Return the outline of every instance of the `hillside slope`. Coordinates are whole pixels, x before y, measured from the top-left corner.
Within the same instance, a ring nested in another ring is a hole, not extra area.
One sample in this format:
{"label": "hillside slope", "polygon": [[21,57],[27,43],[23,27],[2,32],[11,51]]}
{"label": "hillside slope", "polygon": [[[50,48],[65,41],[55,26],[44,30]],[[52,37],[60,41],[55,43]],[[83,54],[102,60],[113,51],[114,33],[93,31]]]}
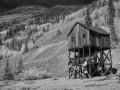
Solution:
{"label": "hillside slope", "polygon": [[[7,26],[3,28],[1,25],[2,31],[0,32],[3,39],[3,46],[1,45],[0,55],[2,55],[4,59],[1,59],[1,72],[3,72],[5,61],[7,58],[5,57],[9,57],[9,60],[11,63],[13,67],[15,64],[19,59],[21,57],[24,63],[25,69],[25,74],[29,73],[28,72],[32,75],[39,75],[40,72],[45,72],[43,71],[50,73],[52,77],[67,77],[68,75],[68,42],[67,35],[75,23],[76,22],[84,23],[84,20],[86,7],[80,8],[78,7],[80,6],[67,6],[69,7],[57,5],[59,6],[53,7],[51,9],[40,7],[36,11],[36,6],[28,6],[24,11],[24,7],[20,7],[14,10],[4,13],[5,16],[1,16],[0,19],[1,19],[1,23],[8,21]],[[93,22],[93,26],[101,27],[102,28],[109,32],[109,29],[107,25],[107,19],[106,21],[107,11],[107,6],[103,6],[105,7],[95,8],[91,13],[91,17]],[[119,60],[119,52],[120,50],[119,45],[117,49],[112,49],[113,67],[118,68]],[[116,16],[115,20],[116,30],[118,30],[118,35],[120,34],[119,31],[120,31],[119,24],[120,19],[119,16],[119,3],[115,3],[116,9]],[[28,48],[27,52],[25,52],[26,44],[27,43]],[[14,19],[16,21],[10,22]],[[30,11],[26,12],[26,11],[30,9]],[[44,11],[47,10],[47,12]],[[19,10],[18,12],[16,11]]]}
{"label": "hillside slope", "polygon": [[[60,11],[61,15],[58,16],[57,15],[59,14],[55,14],[55,17],[59,17],[59,22],[51,23],[52,22],[47,22],[40,25],[35,23],[28,25],[29,21],[32,20],[34,21],[34,17],[38,17],[35,13],[44,13],[44,9],[46,10],[46,8],[45,8],[39,9],[33,12],[31,10],[35,10],[30,8],[36,8],[36,6],[32,7],[33,6],[29,6],[24,10],[23,8],[25,7],[20,7],[5,13],[4,12],[5,16],[1,16],[1,23],[8,21],[8,23],[12,21],[13,23],[12,25],[5,28],[0,32],[2,36],[2,38],[6,37],[6,40],[4,41],[4,45],[2,46],[0,55],[2,55],[4,59],[2,60],[1,61],[1,69],[3,73],[3,67],[5,63],[6,57],[9,57],[9,61],[12,62],[12,66],[16,65],[14,64],[19,60],[20,56],[24,62],[25,68],[25,72],[29,71],[27,70],[35,71],[30,73],[38,73],[42,71],[46,71],[52,74],[53,77],[63,77],[68,75],[68,70],[67,66],[68,60],[68,55],[67,51],[68,47],[67,35],[77,20],[78,21],[84,21],[84,18],[80,18],[78,17],[82,17],[82,13],[85,8],[81,9],[77,11],[67,15],[67,13],[66,14],[61,11]],[[79,7],[77,6],[75,7],[71,6],[65,7],[67,6],[59,6],[58,4],[58,6],[51,8],[48,13],[50,14],[52,11],[52,13],[57,12],[60,10],[63,10],[65,9],[65,11],[74,8]],[[25,28],[21,28],[26,30],[21,30],[16,33],[11,37],[5,36],[10,34],[8,33],[12,31],[14,32],[14,30],[10,29],[11,27],[13,28],[20,24],[25,25]],[[28,52],[24,52],[25,46],[25,40],[28,33],[26,32],[29,32],[32,31],[32,34],[30,34],[28,45],[29,50]],[[19,44],[17,44],[17,40],[19,40],[23,43],[20,50],[17,49],[19,48],[15,46],[13,49],[12,46],[17,45]],[[65,14],[65,15],[64,20],[61,18],[60,18],[60,16]],[[17,22],[18,18],[20,21],[20,23]],[[30,9],[27,13],[26,10],[28,10],[28,8]],[[16,41],[16,43],[12,44],[15,40]],[[51,20],[56,20],[54,19],[48,19]],[[48,30],[49,25],[49,31],[45,31]],[[68,11],[68,12],[72,12],[73,11]],[[27,20],[22,20],[22,19],[26,19]],[[14,24],[14,20],[16,20],[15,22]],[[15,11],[20,10],[17,12]],[[40,11],[43,10],[43,12]],[[35,16],[33,14],[34,12]],[[59,30],[59,34],[58,32]],[[34,39],[34,43],[33,41]]]}

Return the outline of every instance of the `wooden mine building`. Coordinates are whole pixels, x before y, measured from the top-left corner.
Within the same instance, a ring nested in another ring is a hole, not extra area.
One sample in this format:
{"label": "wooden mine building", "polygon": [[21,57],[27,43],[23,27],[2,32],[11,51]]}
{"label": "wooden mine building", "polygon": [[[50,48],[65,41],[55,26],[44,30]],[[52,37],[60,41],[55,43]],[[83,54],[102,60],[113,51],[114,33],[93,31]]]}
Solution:
{"label": "wooden mine building", "polygon": [[112,73],[112,62],[111,53],[110,38],[110,34],[104,30],[100,28],[94,27],[90,27],[86,25],[82,24],[78,22],[77,21],[71,30],[68,35],[68,42],[69,60],[69,64],[68,62],[69,70],[69,78],[73,78],[71,77],[77,78],[81,78],[97,76],[104,76],[104,75]]}

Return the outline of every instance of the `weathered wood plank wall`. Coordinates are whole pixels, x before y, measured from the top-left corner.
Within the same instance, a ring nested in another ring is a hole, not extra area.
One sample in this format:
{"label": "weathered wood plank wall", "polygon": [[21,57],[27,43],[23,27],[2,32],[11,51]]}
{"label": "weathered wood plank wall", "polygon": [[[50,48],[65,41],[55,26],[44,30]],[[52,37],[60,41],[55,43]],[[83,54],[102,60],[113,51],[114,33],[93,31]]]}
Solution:
{"label": "weathered wood plank wall", "polygon": [[76,24],[69,36],[69,49],[78,48],[80,45],[80,47],[85,46],[93,45],[94,46],[104,48],[110,48],[110,36],[108,35],[101,34],[90,30],[88,29],[87,29],[79,24]]}

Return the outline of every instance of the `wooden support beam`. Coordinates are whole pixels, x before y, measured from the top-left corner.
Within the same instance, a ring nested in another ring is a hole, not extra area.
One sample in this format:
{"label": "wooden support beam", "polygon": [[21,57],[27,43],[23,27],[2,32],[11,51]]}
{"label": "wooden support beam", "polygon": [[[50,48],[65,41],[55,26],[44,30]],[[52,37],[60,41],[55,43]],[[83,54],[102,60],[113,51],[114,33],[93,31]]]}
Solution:
{"label": "wooden support beam", "polygon": [[[71,68],[69,66],[69,80],[71,76]],[[69,64],[71,62],[70,57],[70,49],[69,52]]]}
{"label": "wooden support beam", "polygon": [[[78,41],[79,39],[79,44],[78,48],[79,46],[78,50],[78,54],[79,56],[78,55],[79,61],[79,78],[82,78],[81,73],[81,69],[82,71],[81,67],[80,58],[80,53],[81,55],[80,50],[80,44],[81,42],[80,41],[80,29],[78,33],[79,33],[78,36],[79,34],[78,38],[79,36]],[[79,29],[79,28],[78,27],[78,29]]]}
{"label": "wooden support beam", "polygon": [[74,70],[75,69],[71,67],[70,79],[73,75],[75,75]]}
{"label": "wooden support beam", "polygon": [[104,63],[104,65],[110,65],[111,67],[111,63]]}
{"label": "wooden support beam", "polygon": [[[75,51],[76,45],[75,44],[76,42],[74,40],[74,62],[76,67],[76,60],[75,62],[76,57],[75,59],[76,55]],[[74,67],[74,78],[76,78],[76,72]],[[75,36],[74,35],[74,37],[75,37]]]}
{"label": "wooden support beam", "polygon": [[99,61],[96,63],[100,63],[101,65],[101,60],[99,56],[97,54],[96,56]]}
{"label": "wooden support beam", "polygon": [[76,53],[74,48],[74,57],[75,67],[75,71],[74,74],[75,72],[74,77],[75,79],[77,75],[76,68],[77,68],[76,61]]}
{"label": "wooden support beam", "polygon": [[112,67],[112,60],[111,49],[110,50],[110,54],[111,66],[111,74],[113,74]]}
{"label": "wooden support beam", "polygon": [[101,76],[100,70],[99,72],[98,68],[95,68],[93,65],[92,67],[96,70],[91,74],[94,75],[98,70],[98,72]]}
{"label": "wooden support beam", "polygon": [[111,61],[111,60],[108,56],[110,52],[110,49],[107,54],[103,52],[103,53],[105,56],[104,62],[107,58],[108,59],[110,63]]}
{"label": "wooden support beam", "polygon": [[81,65],[80,60],[80,48],[79,46],[78,53],[79,57],[78,55],[79,61],[79,78],[81,78],[81,67],[80,63]]}
{"label": "wooden support beam", "polygon": [[100,53],[100,61],[101,65],[100,63],[101,67],[100,65],[101,69],[101,75],[105,75],[103,74],[104,72],[104,67],[103,63],[104,61],[103,54],[103,50],[101,50]]}
{"label": "wooden support beam", "polygon": [[106,68],[106,70],[104,74],[105,76],[108,71],[110,72],[109,69],[111,68]]}
{"label": "wooden support beam", "polygon": [[[69,59],[68,66],[71,61],[70,60],[70,50],[69,45],[70,47],[69,40],[69,36],[68,39],[68,47],[69,55]],[[69,80],[71,77],[71,68],[69,66]]]}
{"label": "wooden support beam", "polygon": [[95,50],[95,55],[93,56],[94,62],[95,63],[97,63],[97,56],[95,56],[99,53]]}
{"label": "wooden support beam", "polygon": [[91,79],[91,49],[89,44],[89,76]]}
{"label": "wooden support beam", "polygon": [[[107,72],[110,72],[112,75],[112,59],[111,54],[111,50],[109,50],[107,54],[105,52],[104,54],[106,58],[105,57],[105,61],[107,58],[109,61],[109,63],[106,63],[104,62],[105,67],[107,65],[108,66],[109,64],[109,68],[104,67],[106,71],[105,71],[104,75],[106,75]],[[108,56],[109,54],[110,56],[111,57]]]}

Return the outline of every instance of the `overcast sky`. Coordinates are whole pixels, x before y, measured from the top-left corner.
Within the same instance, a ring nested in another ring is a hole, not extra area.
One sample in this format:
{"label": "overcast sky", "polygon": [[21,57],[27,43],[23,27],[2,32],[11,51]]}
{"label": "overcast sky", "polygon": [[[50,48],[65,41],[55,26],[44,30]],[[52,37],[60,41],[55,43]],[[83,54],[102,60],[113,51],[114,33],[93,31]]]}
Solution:
{"label": "overcast sky", "polygon": [[0,7],[9,8],[13,8],[23,5],[38,5],[47,7],[51,7],[59,4],[64,5],[80,5],[89,4],[94,0],[0,0]]}

